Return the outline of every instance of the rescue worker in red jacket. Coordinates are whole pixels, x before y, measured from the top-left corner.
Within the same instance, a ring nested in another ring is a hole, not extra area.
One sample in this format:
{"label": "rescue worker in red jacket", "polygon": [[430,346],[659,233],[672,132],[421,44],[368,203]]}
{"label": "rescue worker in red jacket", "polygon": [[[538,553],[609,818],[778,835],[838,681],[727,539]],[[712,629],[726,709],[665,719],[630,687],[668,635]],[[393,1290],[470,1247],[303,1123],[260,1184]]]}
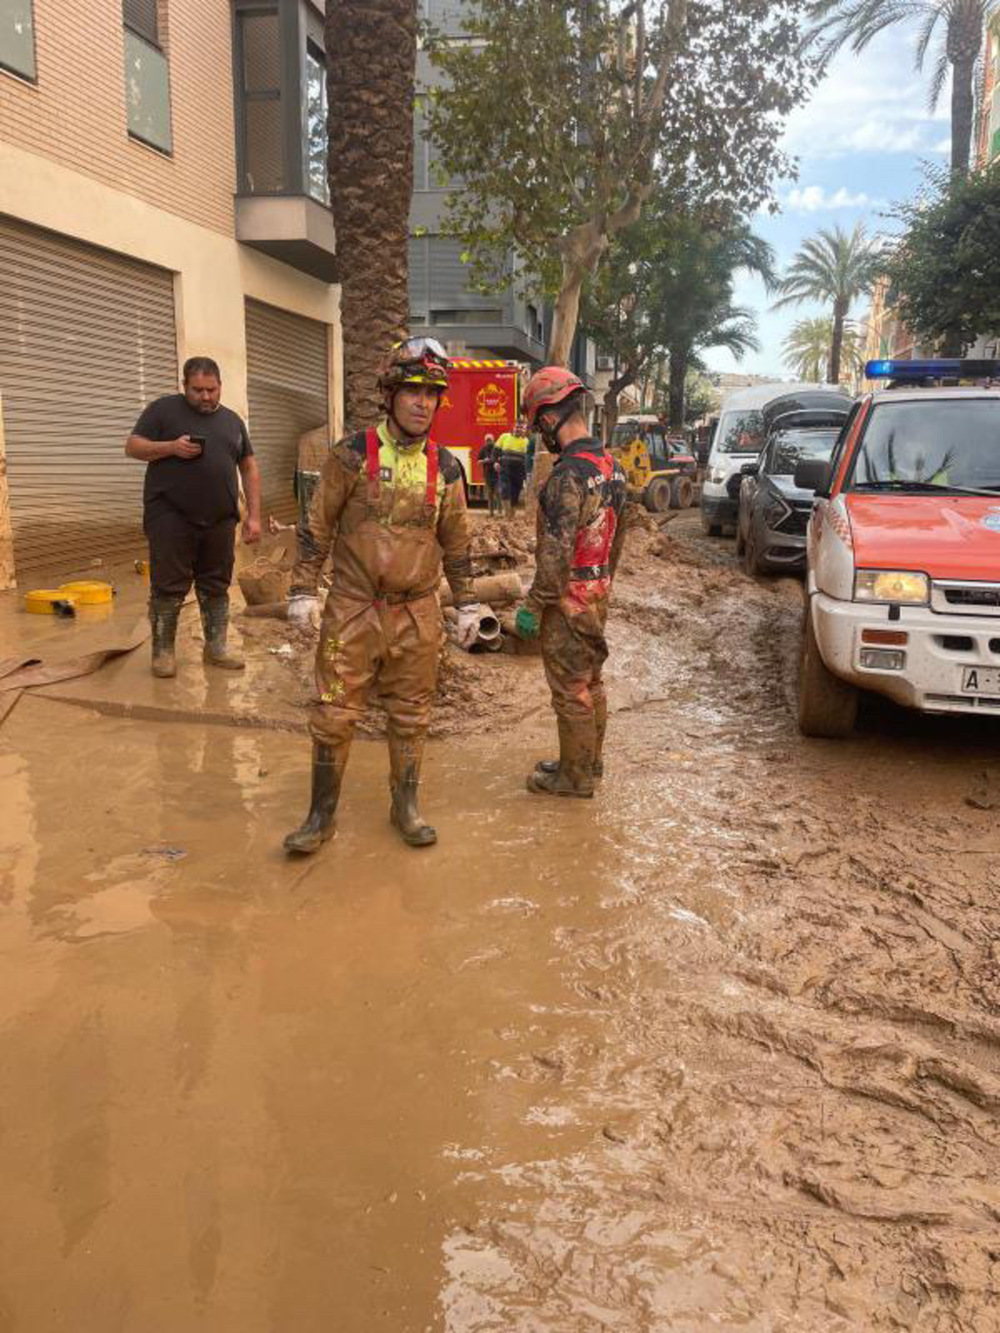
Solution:
{"label": "rescue worker in red jacket", "polygon": [[420,338],[396,343],[384,360],[378,375],[387,415],[376,428],[356,433],[335,444],[322,468],[308,519],[299,529],[299,558],[293,572],[288,619],[304,625],[318,613],[317,581],[332,546],[332,583],[323,611],[316,665],[318,700],[311,708],[310,729],[313,740],[312,793],[308,817],[283,843],[289,853],[312,854],[330,837],[353,732],[374,689],[387,713],[390,760],[391,821],[408,845],[425,846],[436,842],[436,833],[417,813],[417,790],[442,637],[441,615],[437,595],[442,566],[455,598],[458,642],[469,647],[479,632],[480,611],[473,594],[468,520],[461,469],[454,457],[427,437],[448,380],[447,354],[435,340]]}
{"label": "rescue worker in red jacket", "polygon": [[526,388],[523,404],[530,428],[539,430],[547,448],[557,456],[554,468],[538,496],[535,578],[525,603],[517,612],[516,625],[523,638],[540,635],[544,666],[557,719],[560,752],[558,761],[542,761],[527,780],[528,791],[563,796],[592,797],[595,778],[603,774],[603,748],[607,722],[607,700],[601,672],[608,653],[605,630],[611,586],[623,545],[627,480],[618,462],[590,434],[586,416],[586,390],[581,380],[565,368],[553,366],[537,371]]}

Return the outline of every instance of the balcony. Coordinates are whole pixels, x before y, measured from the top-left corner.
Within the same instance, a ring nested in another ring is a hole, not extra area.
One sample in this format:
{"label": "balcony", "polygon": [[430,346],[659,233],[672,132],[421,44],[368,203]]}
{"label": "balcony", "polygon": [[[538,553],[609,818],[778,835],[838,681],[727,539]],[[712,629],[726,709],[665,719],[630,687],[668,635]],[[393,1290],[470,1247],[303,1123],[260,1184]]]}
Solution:
{"label": "balcony", "polygon": [[335,281],[335,234],[329,200],[326,161],[326,74],[321,17],[311,0],[234,0],[234,81],[236,104],[238,191],[236,198],[236,234],[239,241],[324,282]]}

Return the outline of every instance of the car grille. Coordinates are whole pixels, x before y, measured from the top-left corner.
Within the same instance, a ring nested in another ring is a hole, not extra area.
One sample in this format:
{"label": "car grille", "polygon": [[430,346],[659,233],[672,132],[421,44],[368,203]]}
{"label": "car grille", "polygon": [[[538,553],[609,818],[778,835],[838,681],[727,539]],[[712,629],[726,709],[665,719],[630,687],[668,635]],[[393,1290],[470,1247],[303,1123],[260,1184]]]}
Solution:
{"label": "car grille", "polygon": [[932,587],[931,605],[935,611],[947,613],[984,616],[1000,615],[1000,583],[944,582],[936,581]]}
{"label": "car grille", "polygon": [[808,524],[811,513],[811,505],[807,507],[796,507],[776,525],[774,530],[791,535],[806,535]]}
{"label": "car grille", "polygon": [[945,599],[950,605],[961,606],[973,606],[1000,607],[1000,589],[992,588],[975,589],[965,588],[949,588],[945,590]]}

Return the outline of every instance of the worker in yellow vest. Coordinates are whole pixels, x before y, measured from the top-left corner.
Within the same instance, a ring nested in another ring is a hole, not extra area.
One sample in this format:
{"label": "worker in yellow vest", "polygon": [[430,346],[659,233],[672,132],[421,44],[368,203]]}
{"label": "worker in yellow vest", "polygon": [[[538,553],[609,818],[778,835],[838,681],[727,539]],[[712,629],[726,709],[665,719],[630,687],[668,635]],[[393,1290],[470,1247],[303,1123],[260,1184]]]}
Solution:
{"label": "worker in yellow vest", "polygon": [[513,432],[505,432],[496,440],[496,451],[500,465],[501,494],[504,514],[509,517],[518,506],[525,483],[528,445],[528,435],[524,421],[518,418]]}

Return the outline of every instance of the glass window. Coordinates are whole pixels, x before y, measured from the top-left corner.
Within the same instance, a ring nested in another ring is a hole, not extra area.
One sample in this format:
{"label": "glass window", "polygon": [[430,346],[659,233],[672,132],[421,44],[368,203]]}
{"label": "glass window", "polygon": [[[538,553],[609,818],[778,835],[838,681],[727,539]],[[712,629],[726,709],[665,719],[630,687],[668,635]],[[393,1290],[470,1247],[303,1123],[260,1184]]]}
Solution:
{"label": "glass window", "polygon": [[126,27],[125,32],[125,64],[128,131],[131,135],[166,153],[172,152],[169,79],[167,60],[162,51]]}
{"label": "glass window", "polygon": [[748,410],[744,411],[731,411],[723,414],[720,421],[714,448],[723,454],[758,454],[763,446],[763,420],[760,410]]}
{"label": "glass window", "polygon": [[238,14],[238,42],[241,85],[238,91],[242,120],[241,188],[251,194],[280,194],[286,187],[284,119],[281,91],[281,32],[278,11],[264,12],[247,11]]}
{"label": "glass window", "polygon": [[766,470],[769,475],[792,476],[799,462],[807,458],[829,460],[840,431],[834,427],[828,429],[790,430],[776,432],[770,448],[770,457],[766,465]]}
{"label": "glass window", "polygon": [[146,38],[150,43],[159,44],[158,25],[157,0],[123,0],[122,9],[124,25],[135,33]]}
{"label": "glass window", "polygon": [[307,191],[312,197],[325,205],[329,205],[330,199],[327,166],[327,101],[326,64],[323,53],[310,41],[306,51],[305,130],[305,172]]}
{"label": "glass window", "polygon": [[910,490],[951,487],[1000,491],[1000,400],[964,398],[930,400],[879,404],[873,409],[855,464],[852,488]]}
{"label": "glass window", "polygon": [[0,67],[4,68],[30,79],[36,79],[33,21],[32,0],[0,0]]}

